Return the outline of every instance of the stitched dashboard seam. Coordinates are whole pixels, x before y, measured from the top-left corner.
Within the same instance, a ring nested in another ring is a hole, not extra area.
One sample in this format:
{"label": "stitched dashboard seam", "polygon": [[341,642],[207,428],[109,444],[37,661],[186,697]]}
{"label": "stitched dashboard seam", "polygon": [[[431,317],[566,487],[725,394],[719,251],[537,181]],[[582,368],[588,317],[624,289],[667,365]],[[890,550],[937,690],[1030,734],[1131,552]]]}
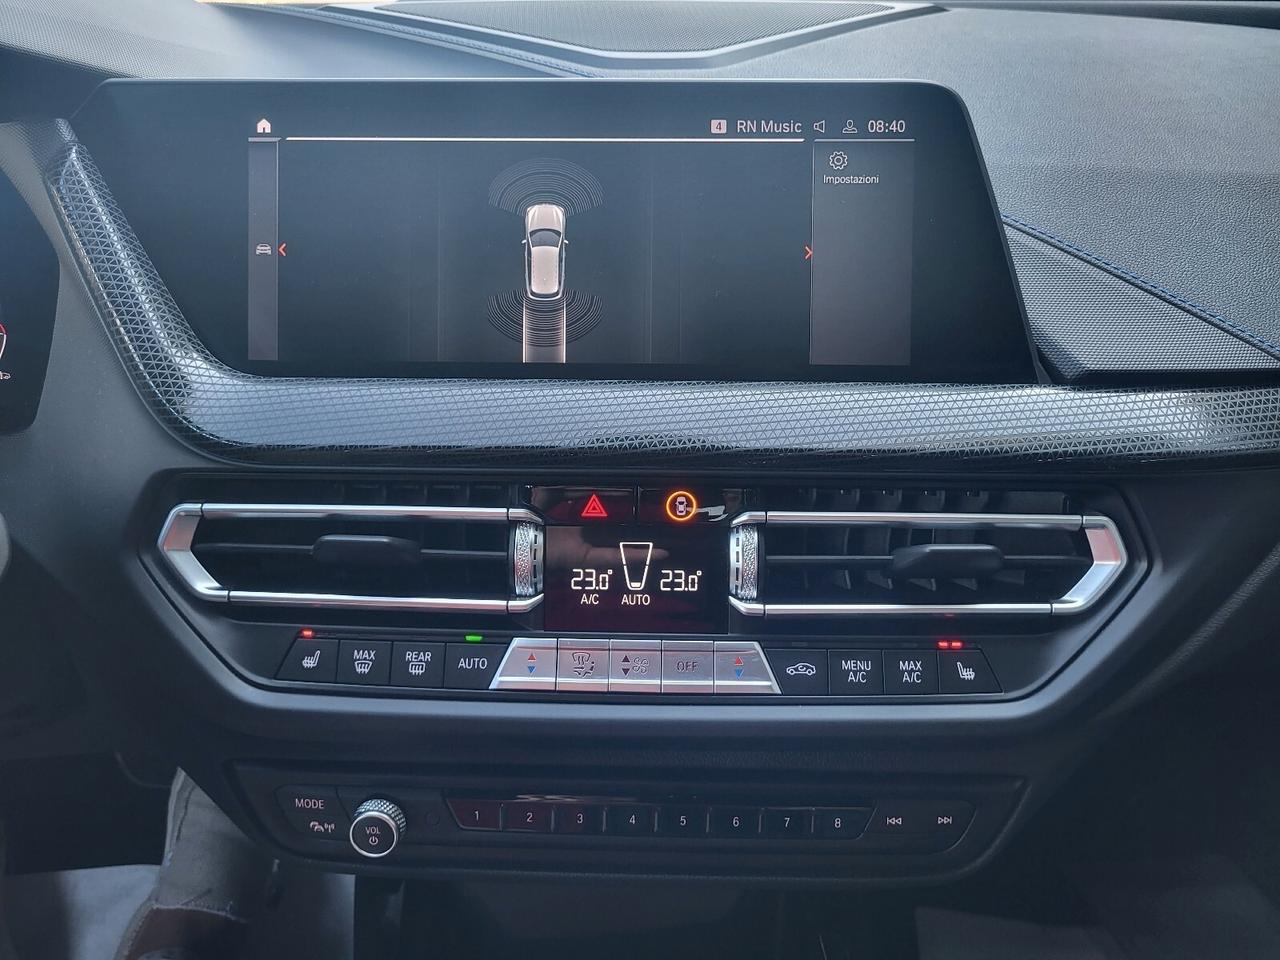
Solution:
{"label": "stitched dashboard seam", "polygon": [[304,9],[281,9],[273,12],[329,23],[339,21],[353,28],[402,36],[408,39],[480,53],[490,57],[585,78],[594,78],[605,76],[602,72],[581,65],[536,54],[510,47],[478,41],[417,27],[380,20],[375,21],[329,9],[318,12]]}
{"label": "stitched dashboard seam", "polygon": [[1075,244],[1009,214],[1002,214],[1002,222],[1025,234],[1057,248],[1089,264],[1131,284],[1244,341],[1276,358],[1280,358],[1280,344],[1275,344],[1247,328],[1234,322],[1155,282],[1138,275],[1111,261],[1094,254]]}

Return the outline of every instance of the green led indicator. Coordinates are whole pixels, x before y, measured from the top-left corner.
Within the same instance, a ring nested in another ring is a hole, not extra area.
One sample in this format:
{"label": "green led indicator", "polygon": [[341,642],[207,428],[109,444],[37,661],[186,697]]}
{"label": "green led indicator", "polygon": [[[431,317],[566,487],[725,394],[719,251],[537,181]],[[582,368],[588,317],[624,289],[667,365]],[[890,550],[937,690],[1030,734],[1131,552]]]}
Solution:
{"label": "green led indicator", "polygon": [[473,643],[479,643],[483,642],[483,636],[476,634],[467,634],[465,637],[466,642]]}

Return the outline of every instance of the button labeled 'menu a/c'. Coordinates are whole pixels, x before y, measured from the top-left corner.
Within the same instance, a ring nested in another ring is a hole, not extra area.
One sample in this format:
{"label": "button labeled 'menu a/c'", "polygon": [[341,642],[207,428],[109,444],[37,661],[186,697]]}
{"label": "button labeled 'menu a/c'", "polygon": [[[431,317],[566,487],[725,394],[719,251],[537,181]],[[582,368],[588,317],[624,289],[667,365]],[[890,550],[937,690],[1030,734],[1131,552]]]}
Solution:
{"label": "button labeled 'menu a/c'", "polygon": [[881,665],[883,657],[879,651],[857,650],[832,650],[829,655],[830,693],[839,696],[861,696],[882,694],[884,688]]}

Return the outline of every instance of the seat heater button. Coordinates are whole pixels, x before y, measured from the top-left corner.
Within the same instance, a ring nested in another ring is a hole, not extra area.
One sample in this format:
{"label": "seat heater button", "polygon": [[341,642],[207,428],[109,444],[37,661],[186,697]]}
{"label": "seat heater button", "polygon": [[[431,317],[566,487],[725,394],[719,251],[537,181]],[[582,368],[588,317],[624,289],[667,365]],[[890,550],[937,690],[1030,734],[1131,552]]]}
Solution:
{"label": "seat heater button", "polygon": [[662,693],[667,694],[711,694],[715,691],[714,646],[712,641],[664,640],[662,644]]}
{"label": "seat heater button", "polygon": [[983,653],[975,650],[941,652],[937,654],[939,670],[940,691],[945,694],[984,694],[1001,692],[1001,688]]}
{"label": "seat heater button", "polygon": [[602,639],[580,639],[560,638],[558,650],[558,666],[556,676],[556,689],[561,692],[609,692],[609,641]]}
{"label": "seat heater button", "polygon": [[320,682],[333,682],[336,676],[338,655],[338,641],[333,639],[300,639],[295,640],[285,660],[277,672],[277,678],[284,680]]}
{"label": "seat heater button", "polygon": [[556,687],[556,640],[552,638],[517,638],[513,639],[504,656],[490,685],[490,689],[503,690],[554,691]]}
{"label": "seat heater button", "polygon": [[610,693],[659,693],[661,689],[662,650],[659,641],[611,640],[610,646],[609,689]]}
{"label": "seat heater button", "polygon": [[341,640],[339,648],[337,682],[367,685],[385,685],[389,682],[392,645],[390,641],[361,640]]}
{"label": "seat heater button", "polygon": [[758,643],[749,641],[715,641],[715,693],[720,694],[779,694],[780,691]]}
{"label": "seat heater button", "polygon": [[447,689],[488,690],[499,664],[506,652],[506,646],[501,644],[471,643],[450,643],[446,645],[444,681]]}

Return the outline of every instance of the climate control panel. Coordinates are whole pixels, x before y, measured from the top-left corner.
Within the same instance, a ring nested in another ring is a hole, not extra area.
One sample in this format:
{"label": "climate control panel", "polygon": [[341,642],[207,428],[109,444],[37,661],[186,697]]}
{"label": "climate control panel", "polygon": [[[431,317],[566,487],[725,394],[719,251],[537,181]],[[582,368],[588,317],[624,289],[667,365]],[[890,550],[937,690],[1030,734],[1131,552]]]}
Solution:
{"label": "climate control panel", "polygon": [[982,649],[958,639],[938,640],[933,648],[877,646],[829,639],[823,646],[764,645],[751,640],[525,637],[496,642],[478,635],[472,642],[328,637],[309,627],[296,639],[275,675],[282,680],[403,690],[447,690],[558,695],[600,694],[675,697],[836,697],[867,698],[999,694],[1002,688]]}

